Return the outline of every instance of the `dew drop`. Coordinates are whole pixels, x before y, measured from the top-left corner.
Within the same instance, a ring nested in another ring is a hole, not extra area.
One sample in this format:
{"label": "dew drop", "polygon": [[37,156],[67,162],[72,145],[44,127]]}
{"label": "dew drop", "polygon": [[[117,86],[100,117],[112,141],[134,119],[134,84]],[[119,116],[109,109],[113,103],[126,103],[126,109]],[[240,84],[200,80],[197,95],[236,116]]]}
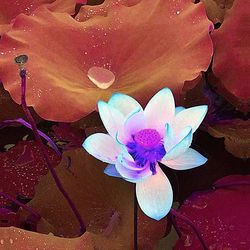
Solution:
{"label": "dew drop", "polygon": [[114,73],[107,69],[101,67],[93,66],[88,71],[87,75],[90,80],[98,87],[102,89],[106,89],[110,87],[114,82],[115,81],[115,77]]}

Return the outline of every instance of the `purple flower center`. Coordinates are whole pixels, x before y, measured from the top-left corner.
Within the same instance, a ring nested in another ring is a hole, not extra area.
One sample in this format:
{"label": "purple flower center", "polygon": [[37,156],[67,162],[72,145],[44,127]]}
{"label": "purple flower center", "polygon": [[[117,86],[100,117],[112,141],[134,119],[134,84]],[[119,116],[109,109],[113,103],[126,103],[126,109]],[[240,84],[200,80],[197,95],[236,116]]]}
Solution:
{"label": "purple flower center", "polygon": [[128,151],[133,158],[138,168],[142,168],[143,167],[147,164],[154,175],[156,172],[156,162],[162,159],[163,157],[166,153],[160,134],[154,129],[144,129],[134,134],[136,135],[132,135],[133,140],[128,143],[127,144]]}
{"label": "purple flower center", "polygon": [[134,139],[135,142],[139,145],[145,148],[150,149],[155,146],[158,145],[161,139],[160,134],[154,129],[144,129],[135,134]]}

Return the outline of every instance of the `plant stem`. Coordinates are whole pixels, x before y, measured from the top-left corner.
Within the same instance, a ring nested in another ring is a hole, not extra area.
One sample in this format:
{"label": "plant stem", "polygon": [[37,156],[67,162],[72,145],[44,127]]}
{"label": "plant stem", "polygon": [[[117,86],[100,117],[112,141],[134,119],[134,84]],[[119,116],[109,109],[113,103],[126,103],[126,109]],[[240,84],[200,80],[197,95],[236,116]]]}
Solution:
{"label": "plant stem", "polygon": [[[202,237],[200,232],[193,222],[185,216],[176,211],[177,210],[171,209],[170,212],[174,217],[179,219],[183,221],[189,225],[194,231],[200,242],[203,247],[204,250],[209,250],[208,246],[207,245]],[[177,232],[180,232],[179,228],[177,230]],[[178,227],[177,224],[175,225],[173,225]]]}
{"label": "plant stem", "polygon": [[177,223],[176,218],[171,212],[170,214],[170,218],[172,225],[173,225],[178,236],[180,239],[182,236],[182,234],[179,228]]}
{"label": "plant stem", "polygon": [[136,190],[134,190],[134,250],[138,250],[138,204],[136,194]]}
{"label": "plant stem", "polygon": [[[0,129],[1,129],[7,126],[10,126],[16,123],[19,123],[32,130],[32,126],[27,122],[21,118],[17,118],[19,119],[10,120],[6,120],[0,123]],[[43,131],[38,130],[39,135],[43,137],[55,151],[60,158],[62,156],[61,153],[56,145],[47,135],[42,132]]]}
{"label": "plant stem", "polygon": [[60,180],[57,175],[55,170],[51,164],[50,163],[49,158],[45,150],[45,147],[39,135],[37,127],[35,122],[27,106],[26,101],[26,71],[23,67],[20,71],[22,92],[21,100],[22,106],[22,107],[27,118],[31,126],[36,140],[39,146],[44,157],[46,163],[58,188],[63,195],[67,201],[72,210],[76,217],[80,225],[80,234],[83,234],[86,230],[86,228],[82,218],[78,210],[68,194],[63,187],[63,186]]}
{"label": "plant stem", "polygon": [[22,203],[11,196],[1,191],[0,192],[0,196],[1,196],[13,202],[27,211],[32,214],[38,219],[42,218],[40,217],[42,216],[30,207]]}

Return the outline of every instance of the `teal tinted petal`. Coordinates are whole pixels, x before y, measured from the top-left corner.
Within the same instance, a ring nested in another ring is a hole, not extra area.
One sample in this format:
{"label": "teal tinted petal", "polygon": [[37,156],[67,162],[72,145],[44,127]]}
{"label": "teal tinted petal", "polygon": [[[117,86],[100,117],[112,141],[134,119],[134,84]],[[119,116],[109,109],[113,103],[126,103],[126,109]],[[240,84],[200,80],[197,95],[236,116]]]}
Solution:
{"label": "teal tinted petal", "polygon": [[[191,127],[187,127],[182,131],[182,135],[180,135],[180,137],[181,139],[178,138],[178,140],[177,144],[173,146],[170,150],[166,150],[169,148],[169,142],[168,140],[164,138],[164,146],[166,151],[166,155],[164,156],[163,160],[173,159],[178,157],[186,151],[191,145],[193,137],[192,129]],[[171,143],[172,145],[175,143]]]}
{"label": "teal tinted petal", "polygon": [[114,93],[108,102],[108,104],[117,109],[126,117],[127,116],[132,112],[136,110],[138,111],[143,109],[142,108],[141,105],[133,98],[125,94],[121,93]]}
{"label": "teal tinted petal", "polygon": [[87,152],[96,158],[104,162],[114,164],[116,161],[118,155],[120,154],[121,150],[117,144],[116,143],[115,139],[110,136],[111,135],[100,133],[96,133],[87,137],[82,146]]}
{"label": "teal tinted petal", "polygon": [[197,106],[186,109],[183,110],[178,113],[177,114],[171,124],[173,128],[174,132],[175,135],[179,133],[180,133],[181,130],[188,126],[191,126],[192,128],[193,133],[195,132],[200,125],[204,118],[207,112],[207,105],[200,105],[202,106]]}
{"label": "teal tinted petal", "polygon": [[175,113],[175,104],[173,95],[170,89],[166,88],[164,88],[161,90],[152,97],[145,108],[144,112],[147,123],[147,127],[156,129],[163,135],[165,128],[166,123],[168,123],[172,121]]}
{"label": "teal tinted petal", "polygon": [[186,109],[182,106],[179,106],[175,108],[175,115],[176,115],[180,112]]}
{"label": "teal tinted petal", "polygon": [[173,169],[178,170],[185,170],[194,168],[202,165],[206,163],[207,159],[207,158],[203,156],[198,152],[195,150],[191,148],[189,148],[182,154],[178,157],[174,159],[168,160],[162,160],[161,163]]}
{"label": "teal tinted petal", "polygon": [[104,173],[109,176],[114,177],[122,178],[122,177],[118,172],[116,169],[114,164],[110,164],[104,169]]}
{"label": "teal tinted petal", "polygon": [[138,111],[129,116],[125,122],[124,126],[124,130],[126,134],[127,138],[128,137],[135,134],[141,130],[146,128],[146,120],[143,111]]}
{"label": "teal tinted petal", "polygon": [[126,159],[124,155],[119,155],[116,163],[115,166],[117,170],[122,177],[128,181],[136,183],[153,174],[151,172],[149,167],[147,166],[140,168],[137,166],[136,165],[132,158]]}
{"label": "teal tinted petal", "polygon": [[98,108],[99,114],[104,125],[107,131],[111,136],[115,138],[117,132],[120,127],[124,124],[125,118],[123,114],[120,111],[103,101],[98,101]]}
{"label": "teal tinted petal", "polygon": [[173,193],[171,185],[168,179],[158,165],[155,171],[157,171],[155,175],[152,175],[140,182],[136,183],[136,193],[138,202],[143,212],[152,219],[159,220],[166,216],[170,210],[172,205],[173,199]]}

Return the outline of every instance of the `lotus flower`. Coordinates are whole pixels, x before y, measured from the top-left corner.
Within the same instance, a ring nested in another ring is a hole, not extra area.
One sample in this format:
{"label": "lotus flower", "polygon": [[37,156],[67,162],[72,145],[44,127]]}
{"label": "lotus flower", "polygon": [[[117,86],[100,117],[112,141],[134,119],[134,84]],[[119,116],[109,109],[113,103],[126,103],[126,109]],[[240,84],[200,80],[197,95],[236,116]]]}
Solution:
{"label": "lotus flower", "polygon": [[207,106],[203,105],[186,109],[182,107],[175,108],[174,98],[169,88],[163,88],[151,99],[144,110],[136,100],[129,96],[124,94],[118,93],[113,94],[108,103],[101,101],[98,102],[99,113],[108,134],[101,133],[97,133],[90,136],[84,141],[83,146],[89,154],[104,162],[109,163],[104,172],[108,175],[122,178],[130,182],[136,183],[136,193],[139,205],[145,214],[154,219],[159,220],[165,216],[169,211],[171,207],[173,199],[173,191],[170,183],[158,164],[160,162],[171,168],[181,170],[193,168],[202,165],[208,160],[193,149],[189,148],[191,144],[193,134],[202,121],[207,111]]}

